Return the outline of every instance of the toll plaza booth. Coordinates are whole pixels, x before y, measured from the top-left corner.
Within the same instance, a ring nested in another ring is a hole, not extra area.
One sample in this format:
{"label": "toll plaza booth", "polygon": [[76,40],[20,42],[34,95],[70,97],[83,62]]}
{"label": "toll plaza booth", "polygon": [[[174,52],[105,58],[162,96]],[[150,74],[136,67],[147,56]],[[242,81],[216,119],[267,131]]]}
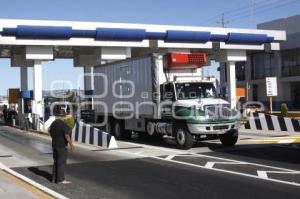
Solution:
{"label": "toll plaza booth", "polygon": [[[154,53],[164,55],[171,52],[176,52],[195,53],[199,52],[207,54],[208,62],[212,61],[226,63],[227,75],[227,93],[231,108],[235,108],[237,99],[236,92],[236,84],[235,63],[241,61],[245,61],[250,53],[265,52],[269,52],[280,49],[280,42],[286,40],[286,33],[283,31],[231,28],[161,25],[118,23],[62,21],[31,20],[0,19],[0,58],[9,58],[11,61],[11,67],[20,67],[21,90],[28,90],[28,67],[33,67],[33,83],[32,104],[31,108],[32,114],[36,118],[44,118],[43,107],[42,84],[42,64],[46,61],[53,61],[59,58],[68,59],[72,59],[74,67],[83,67],[83,73],[82,77],[85,91],[83,98],[89,103],[84,104],[82,110],[93,110],[93,97],[101,98],[101,96],[94,96],[92,92],[93,90],[92,80],[93,76],[93,66],[125,59],[143,56],[147,54]],[[34,128],[38,129],[40,128],[37,124]]]}
{"label": "toll plaza booth", "polygon": [[19,104],[20,104],[19,108],[19,112],[18,116],[19,120],[19,126],[27,130],[30,129],[34,128],[34,122],[32,112],[33,90],[21,90],[20,93]]}

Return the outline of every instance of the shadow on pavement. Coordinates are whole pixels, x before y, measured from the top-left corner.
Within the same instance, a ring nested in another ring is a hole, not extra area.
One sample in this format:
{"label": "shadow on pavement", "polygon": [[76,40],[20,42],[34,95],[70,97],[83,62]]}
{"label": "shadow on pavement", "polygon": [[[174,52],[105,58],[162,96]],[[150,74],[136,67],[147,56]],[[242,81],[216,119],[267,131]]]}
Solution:
{"label": "shadow on pavement", "polygon": [[43,177],[50,182],[52,181],[52,173],[51,175],[48,171],[40,170],[39,168],[35,167],[29,167],[28,170],[36,175]]}

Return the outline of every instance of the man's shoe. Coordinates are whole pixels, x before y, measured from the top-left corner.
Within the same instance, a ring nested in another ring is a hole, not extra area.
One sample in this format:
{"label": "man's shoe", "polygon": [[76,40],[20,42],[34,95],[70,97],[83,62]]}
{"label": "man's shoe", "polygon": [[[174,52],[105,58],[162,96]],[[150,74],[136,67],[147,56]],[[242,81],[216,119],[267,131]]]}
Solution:
{"label": "man's shoe", "polygon": [[72,182],[70,181],[65,180],[58,183],[59,184],[70,184]]}

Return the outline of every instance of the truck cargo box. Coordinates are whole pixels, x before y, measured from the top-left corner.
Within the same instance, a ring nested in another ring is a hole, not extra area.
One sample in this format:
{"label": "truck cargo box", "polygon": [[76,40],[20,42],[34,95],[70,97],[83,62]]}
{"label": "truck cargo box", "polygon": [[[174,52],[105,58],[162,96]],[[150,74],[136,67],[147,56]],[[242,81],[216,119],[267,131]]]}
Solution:
{"label": "truck cargo box", "polygon": [[[136,115],[147,117],[154,117],[156,98],[157,93],[159,93],[158,70],[152,55],[135,59],[131,59],[100,65],[94,67],[94,108],[96,113],[112,115],[113,111],[113,108],[118,110],[124,114],[129,115],[129,114]],[[103,108],[106,104],[107,109]]]}

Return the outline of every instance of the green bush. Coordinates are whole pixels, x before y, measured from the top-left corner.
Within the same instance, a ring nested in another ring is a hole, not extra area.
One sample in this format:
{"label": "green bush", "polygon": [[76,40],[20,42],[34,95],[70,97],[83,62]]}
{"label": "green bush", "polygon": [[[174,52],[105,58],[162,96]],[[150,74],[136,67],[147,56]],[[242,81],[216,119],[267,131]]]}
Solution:
{"label": "green bush", "polygon": [[64,122],[68,125],[70,129],[74,129],[73,128],[75,124],[74,118],[71,116],[66,116],[68,117],[64,118]]}
{"label": "green bush", "polygon": [[282,103],[284,104],[281,104],[281,113],[282,117],[288,117],[288,107],[286,103]]}

